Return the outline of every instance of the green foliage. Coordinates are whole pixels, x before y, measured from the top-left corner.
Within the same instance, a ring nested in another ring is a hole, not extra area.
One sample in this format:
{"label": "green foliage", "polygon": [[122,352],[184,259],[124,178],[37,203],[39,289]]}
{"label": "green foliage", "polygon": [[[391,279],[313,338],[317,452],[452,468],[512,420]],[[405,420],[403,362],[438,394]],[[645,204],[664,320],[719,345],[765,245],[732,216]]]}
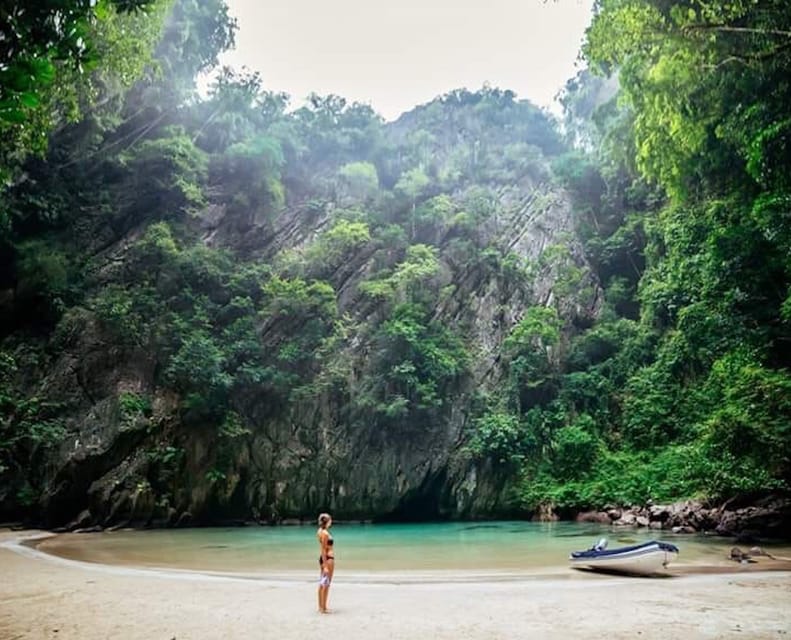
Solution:
{"label": "green foliage", "polygon": [[629,378],[625,391],[624,404],[624,435],[627,440],[638,448],[648,448],[658,445],[666,444],[680,434],[678,424],[681,420],[678,411],[682,394],[680,385],[665,368],[658,364],[639,370]]}
{"label": "green foliage", "polygon": [[56,297],[64,294],[69,283],[69,264],[67,256],[62,252],[41,240],[35,240],[20,244],[17,248],[20,254],[18,262],[18,291],[23,295],[40,295]]}
{"label": "green foliage", "polygon": [[431,181],[421,168],[412,168],[405,172],[399,179],[394,188],[413,203],[416,201],[428,186]]}
{"label": "green foliage", "polygon": [[548,270],[552,275],[552,279],[554,283],[553,290],[557,297],[558,302],[573,297],[577,299],[583,299],[589,295],[590,291],[584,291],[582,286],[586,275],[585,268],[578,266],[567,245],[558,244],[546,248],[540,257],[539,264],[540,269]]}
{"label": "green foliage", "polygon": [[283,151],[279,142],[273,138],[259,136],[231,145],[223,154],[213,158],[210,166],[211,182],[222,192],[231,212],[241,214],[249,218],[257,212],[262,212],[269,218],[273,217],[276,210],[283,206],[285,199],[284,189],[280,179],[280,174],[284,161]]}
{"label": "green foliage", "polygon": [[286,280],[274,275],[263,287],[263,291],[268,299],[266,314],[272,316],[297,316],[310,314],[330,320],[337,316],[337,309],[334,290],[331,285],[325,282],[317,281],[309,283],[301,279]]}
{"label": "green foliage", "polygon": [[357,402],[364,406],[370,406],[377,412],[391,419],[419,416],[423,412],[439,410],[445,406],[445,400],[452,384],[465,370],[469,357],[461,340],[449,329],[431,321],[423,309],[413,304],[401,304],[396,307],[389,319],[382,324],[376,336],[376,354],[372,361],[364,395]]}
{"label": "green foliage", "polygon": [[529,434],[520,422],[519,416],[510,413],[490,412],[475,421],[468,445],[469,450],[475,455],[481,457],[489,457],[499,463],[522,464],[525,459],[525,451],[529,449],[532,443],[529,438]]}
{"label": "green foliage", "polygon": [[557,343],[560,337],[560,323],[557,313],[554,309],[545,307],[529,307],[524,316],[506,339],[503,346],[506,351],[515,354],[524,350],[531,351],[535,349],[543,352]]}
{"label": "green foliage", "polygon": [[756,479],[743,475],[745,470],[762,469],[761,482],[774,478],[788,478],[791,470],[791,424],[788,419],[791,414],[791,374],[786,370],[773,371],[763,367],[755,355],[742,350],[730,353],[715,362],[704,390],[712,396],[714,408],[702,426],[702,442],[713,464],[719,465],[718,473],[709,478],[709,489],[725,495],[756,489]]}
{"label": "green foliage", "polygon": [[599,453],[597,439],[594,433],[595,423],[591,417],[583,414],[576,421],[557,430],[554,435],[553,440],[552,469],[557,478],[568,480],[577,479],[586,475],[594,464]]}
{"label": "green foliage", "polygon": [[192,95],[198,75],[217,66],[220,53],[233,47],[235,43],[236,21],[229,16],[229,9],[224,0],[178,0],[174,3],[155,53],[162,73],[162,87],[168,93]]}
{"label": "green foliage", "polygon": [[147,311],[152,311],[156,303],[149,288],[134,288],[128,289],[119,285],[111,284],[101,290],[89,303],[99,320],[110,329],[119,341],[126,344],[142,344],[149,328]]}
{"label": "green foliage", "polygon": [[[791,15],[785,2],[692,3],[604,0],[599,4],[583,50],[594,68],[618,72],[621,90],[617,104],[607,83],[584,72],[568,84],[564,98],[568,131],[589,154],[575,153],[557,157],[552,168],[575,200],[577,225],[593,268],[606,287],[603,311],[597,322],[573,337],[551,376],[551,398],[525,394],[530,378],[516,378],[523,424],[536,438],[540,451],[525,454],[519,495],[526,509],[547,503],[566,508],[587,508],[606,504],[672,500],[698,495],[716,498],[788,487],[788,363],[787,341],[789,265],[787,154],[783,155],[788,131],[787,29]],[[561,248],[550,250],[541,267],[555,269],[567,291],[578,289],[583,277]]]}
{"label": "green foliage", "polygon": [[343,165],[339,171],[339,175],[349,191],[351,195],[360,200],[365,200],[375,195],[379,188],[379,180],[377,170],[375,166],[369,162],[354,162]]}
{"label": "green foliage", "polygon": [[123,392],[119,397],[119,404],[122,414],[127,416],[148,415],[151,413],[151,402],[149,398],[141,394],[130,392]]}
{"label": "green foliage", "polygon": [[558,355],[556,347],[560,339],[560,321],[554,308],[540,307],[528,307],[524,316],[503,342],[503,352],[507,358],[511,387],[519,399],[520,406],[526,408],[535,404],[544,404],[552,399],[555,393],[555,375],[557,371]]}
{"label": "green foliage", "polygon": [[607,1],[601,3],[588,35],[585,53],[595,63],[609,69],[618,66],[623,98],[637,113],[634,129],[638,162],[644,173],[661,182],[676,198],[696,192],[699,184],[730,178],[743,171],[745,158],[757,170],[760,154],[777,140],[778,151],[783,144],[777,137],[786,118],[774,119],[783,112],[788,90],[785,74],[789,58],[781,24],[788,24],[788,5],[777,0],[748,3],[700,3],[696,10],[681,3]]}
{"label": "green foliage", "polygon": [[342,97],[335,95],[322,96],[311,93],[307,104],[294,112],[292,123],[279,127],[280,136],[288,137],[292,145],[295,160],[290,169],[296,178],[311,181],[311,174],[329,170],[335,175],[340,166],[369,157],[382,141],[382,118],[368,105],[355,102],[350,104]]}
{"label": "green foliage", "polygon": [[74,0],[29,3],[13,2],[3,10],[0,44],[0,133],[4,140],[0,161],[0,181],[6,183],[29,154],[44,153],[51,130],[67,121],[74,121],[85,108],[95,102],[98,94],[108,84],[116,82],[128,87],[142,72],[149,60],[164,19],[167,2],[155,0],[103,0],[99,3]]}
{"label": "green foliage", "polygon": [[426,287],[438,273],[439,267],[436,249],[425,245],[417,244],[408,247],[405,258],[389,274],[361,283],[360,290],[370,296],[393,302],[406,299],[420,300],[427,291]]}
{"label": "green foliage", "polygon": [[319,236],[314,244],[309,247],[306,257],[309,263],[316,265],[315,269],[318,273],[325,272],[332,272],[352,257],[371,240],[369,226],[363,222],[356,222],[343,219],[339,219],[334,222],[330,228]]}
{"label": "green foliage", "polygon": [[551,468],[526,470],[518,491],[519,501],[525,508],[533,510],[542,504],[550,504],[563,509],[585,509],[599,507],[609,503],[622,504],[644,504],[649,500],[667,502],[696,495],[697,484],[688,477],[687,470],[701,461],[701,456],[687,445],[665,449],[662,453],[624,451],[612,453],[605,451],[588,473],[576,480],[558,481],[554,476]]}
{"label": "green foliage", "polygon": [[193,116],[200,124],[196,134],[196,145],[211,154],[222,154],[235,145],[241,145],[240,151],[250,147],[248,140],[268,157],[283,159],[280,141],[273,137],[270,142],[269,135],[262,139],[261,134],[268,124],[281,118],[288,103],[287,96],[263,91],[260,74],[245,70],[237,72],[228,67],[222,67],[211,84],[209,98],[197,105]]}
{"label": "green foliage", "polygon": [[231,411],[226,416],[224,421],[220,426],[218,433],[221,438],[233,439],[242,437],[251,434],[250,430],[244,426],[242,419],[238,413]]}
{"label": "green foliage", "polygon": [[129,151],[120,159],[129,172],[130,190],[138,196],[133,206],[136,212],[145,213],[156,206],[168,216],[175,216],[193,211],[205,202],[201,185],[206,182],[208,167],[207,158],[193,143],[183,130],[175,129],[166,137],[144,141]]}
{"label": "green foliage", "polygon": [[[544,157],[558,153],[563,147],[552,118],[530,102],[516,100],[513,92],[485,86],[474,92],[463,89],[453,91],[428,104],[415,108],[411,114],[411,129],[403,140],[400,162],[388,157],[383,158],[384,171],[379,172],[386,184],[395,184],[411,174],[420,181],[418,169],[444,190],[450,193],[463,184],[473,182],[511,184],[529,177],[537,181],[547,178]],[[411,181],[404,180],[401,186],[406,187]]]}
{"label": "green foliage", "polygon": [[[442,428],[454,410],[469,416],[468,451],[518,481],[518,500],[526,510],[547,503],[570,508],[703,496],[714,498],[789,486],[791,227],[789,220],[789,9],[779,0],[720,3],[600,0],[584,48],[590,64],[564,91],[566,147],[551,116],[507,90],[452,91],[387,127],[370,106],[312,94],[305,106],[291,111],[288,95],[266,91],[258,73],[219,71],[205,99],[194,94],[195,73],[207,71],[233,39],[234,25],[222,0],[178,0],[150,64],[164,2],[146,3],[148,11],[119,11],[122,3],[62,4],[62,22],[52,22],[52,2],[9,16],[14,38],[0,40],[0,130],[7,142],[0,157],[1,178],[17,177],[3,195],[0,235],[1,289],[12,293],[0,354],[0,471],[20,503],[36,503],[51,451],[62,444],[72,412],[42,394],[49,360],[86,343],[106,344],[117,360],[151,364],[145,393],[122,392],[116,399],[121,426],[154,425],[152,398],[178,398],[178,412],[148,429],[151,490],[176,497],[188,467],[182,429],[206,429],[214,439],[213,455],[200,466],[220,503],[236,488],[248,436],[266,420],[294,424],[302,438],[304,407],[322,406],[379,438]],[[536,259],[527,259],[512,232],[548,207],[565,212],[565,192],[576,233],[559,237],[550,227]],[[495,381],[484,402],[469,400],[470,387]],[[476,347],[493,369],[470,373]],[[48,155],[20,165],[26,155],[43,150],[51,130]],[[483,302],[491,332],[471,312]],[[617,71],[619,82],[593,75],[593,70]],[[41,18],[41,32],[31,32],[34,16]]]}
{"label": "green foliage", "polygon": [[224,362],[223,352],[210,335],[200,330],[195,330],[183,337],[181,344],[171,359],[168,367],[165,372],[165,377],[179,390],[188,392],[193,390],[210,395],[226,391],[230,384],[230,378],[223,368]]}
{"label": "green foliage", "polygon": [[[27,507],[38,498],[37,489],[27,480],[31,475],[38,486],[41,478],[27,472],[39,464],[43,456],[60,446],[67,432],[62,416],[63,404],[23,391],[16,382],[25,360],[0,350],[0,477],[7,486],[17,485],[21,493],[16,497]],[[20,478],[26,479],[19,485]]]}

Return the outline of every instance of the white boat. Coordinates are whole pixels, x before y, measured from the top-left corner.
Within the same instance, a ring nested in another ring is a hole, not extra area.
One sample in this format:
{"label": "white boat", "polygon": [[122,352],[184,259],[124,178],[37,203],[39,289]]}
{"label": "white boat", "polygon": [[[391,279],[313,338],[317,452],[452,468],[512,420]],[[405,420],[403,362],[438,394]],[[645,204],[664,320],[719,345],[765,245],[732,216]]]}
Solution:
{"label": "white boat", "polygon": [[583,551],[572,552],[569,558],[572,567],[641,575],[650,575],[661,573],[669,563],[677,558],[679,551],[675,545],[659,541],[651,541],[642,544],[607,550],[607,539],[602,539],[590,549]]}

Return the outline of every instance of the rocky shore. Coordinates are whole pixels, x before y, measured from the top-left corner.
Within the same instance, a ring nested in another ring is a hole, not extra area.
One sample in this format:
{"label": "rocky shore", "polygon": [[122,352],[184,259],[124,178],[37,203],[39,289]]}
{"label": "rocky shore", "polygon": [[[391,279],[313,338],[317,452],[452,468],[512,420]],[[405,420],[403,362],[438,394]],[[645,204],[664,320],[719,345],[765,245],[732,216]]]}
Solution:
{"label": "rocky shore", "polygon": [[577,514],[576,521],[600,523],[626,527],[644,527],[660,530],[670,530],[675,533],[695,533],[699,532],[734,537],[739,541],[750,542],[763,538],[787,538],[791,533],[791,498],[774,496],[762,498],[748,505],[728,503],[718,506],[713,506],[702,501],[688,500],[667,505],[651,504],[643,506],[609,507],[600,511],[590,511]]}

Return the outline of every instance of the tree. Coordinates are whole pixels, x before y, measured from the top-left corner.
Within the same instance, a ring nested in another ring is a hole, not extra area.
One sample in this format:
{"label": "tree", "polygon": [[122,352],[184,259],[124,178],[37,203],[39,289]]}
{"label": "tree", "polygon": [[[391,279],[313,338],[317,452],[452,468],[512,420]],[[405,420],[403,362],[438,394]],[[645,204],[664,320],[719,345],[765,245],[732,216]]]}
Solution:
{"label": "tree", "polygon": [[415,167],[403,173],[399,179],[395,186],[395,190],[400,193],[410,201],[411,207],[410,221],[411,237],[414,238],[416,224],[415,215],[417,203],[417,199],[422,195],[430,183],[430,180],[421,167]]}
{"label": "tree", "polygon": [[789,89],[786,72],[791,62],[791,8],[781,0],[759,0],[755,2],[711,3],[675,3],[629,0],[603,0],[599,5],[585,45],[585,54],[594,64],[608,71],[618,69],[624,99],[636,112],[634,129],[639,167],[649,177],[660,182],[674,196],[699,193],[701,187],[714,180],[721,184],[734,179],[744,180],[745,164],[753,153],[768,153],[784,167],[788,156],[779,157],[787,131],[785,111]]}
{"label": "tree", "polygon": [[359,200],[365,201],[373,196],[377,191],[379,187],[379,180],[376,168],[371,162],[354,162],[343,165],[340,169],[339,173],[351,196]]}
{"label": "tree", "polygon": [[0,24],[0,135],[4,140],[0,160],[0,181],[9,182],[16,168],[30,153],[42,153],[46,148],[48,133],[65,121],[73,121],[95,101],[99,92],[114,84],[128,87],[142,72],[150,58],[153,46],[159,34],[167,4],[164,0],[103,0],[99,2],[84,0],[46,0],[34,3],[13,1],[3,6]]}

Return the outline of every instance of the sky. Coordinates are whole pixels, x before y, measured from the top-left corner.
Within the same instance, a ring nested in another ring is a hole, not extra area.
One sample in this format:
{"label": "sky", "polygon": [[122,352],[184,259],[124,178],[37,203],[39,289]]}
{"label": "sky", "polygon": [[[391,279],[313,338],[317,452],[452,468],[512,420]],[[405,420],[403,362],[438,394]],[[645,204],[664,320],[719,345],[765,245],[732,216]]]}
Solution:
{"label": "sky", "polygon": [[222,55],[221,62],[239,69],[243,66],[261,73],[265,89],[290,93],[296,108],[311,92],[342,95],[346,100],[367,103],[388,120],[453,89],[464,87],[474,91],[485,84],[514,91],[518,96],[558,112],[553,100],[568,78],[573,77],[584,31],[590,21],[592,0],[316,0],[227,0],[230,12],[239,21],[235,49]]}

